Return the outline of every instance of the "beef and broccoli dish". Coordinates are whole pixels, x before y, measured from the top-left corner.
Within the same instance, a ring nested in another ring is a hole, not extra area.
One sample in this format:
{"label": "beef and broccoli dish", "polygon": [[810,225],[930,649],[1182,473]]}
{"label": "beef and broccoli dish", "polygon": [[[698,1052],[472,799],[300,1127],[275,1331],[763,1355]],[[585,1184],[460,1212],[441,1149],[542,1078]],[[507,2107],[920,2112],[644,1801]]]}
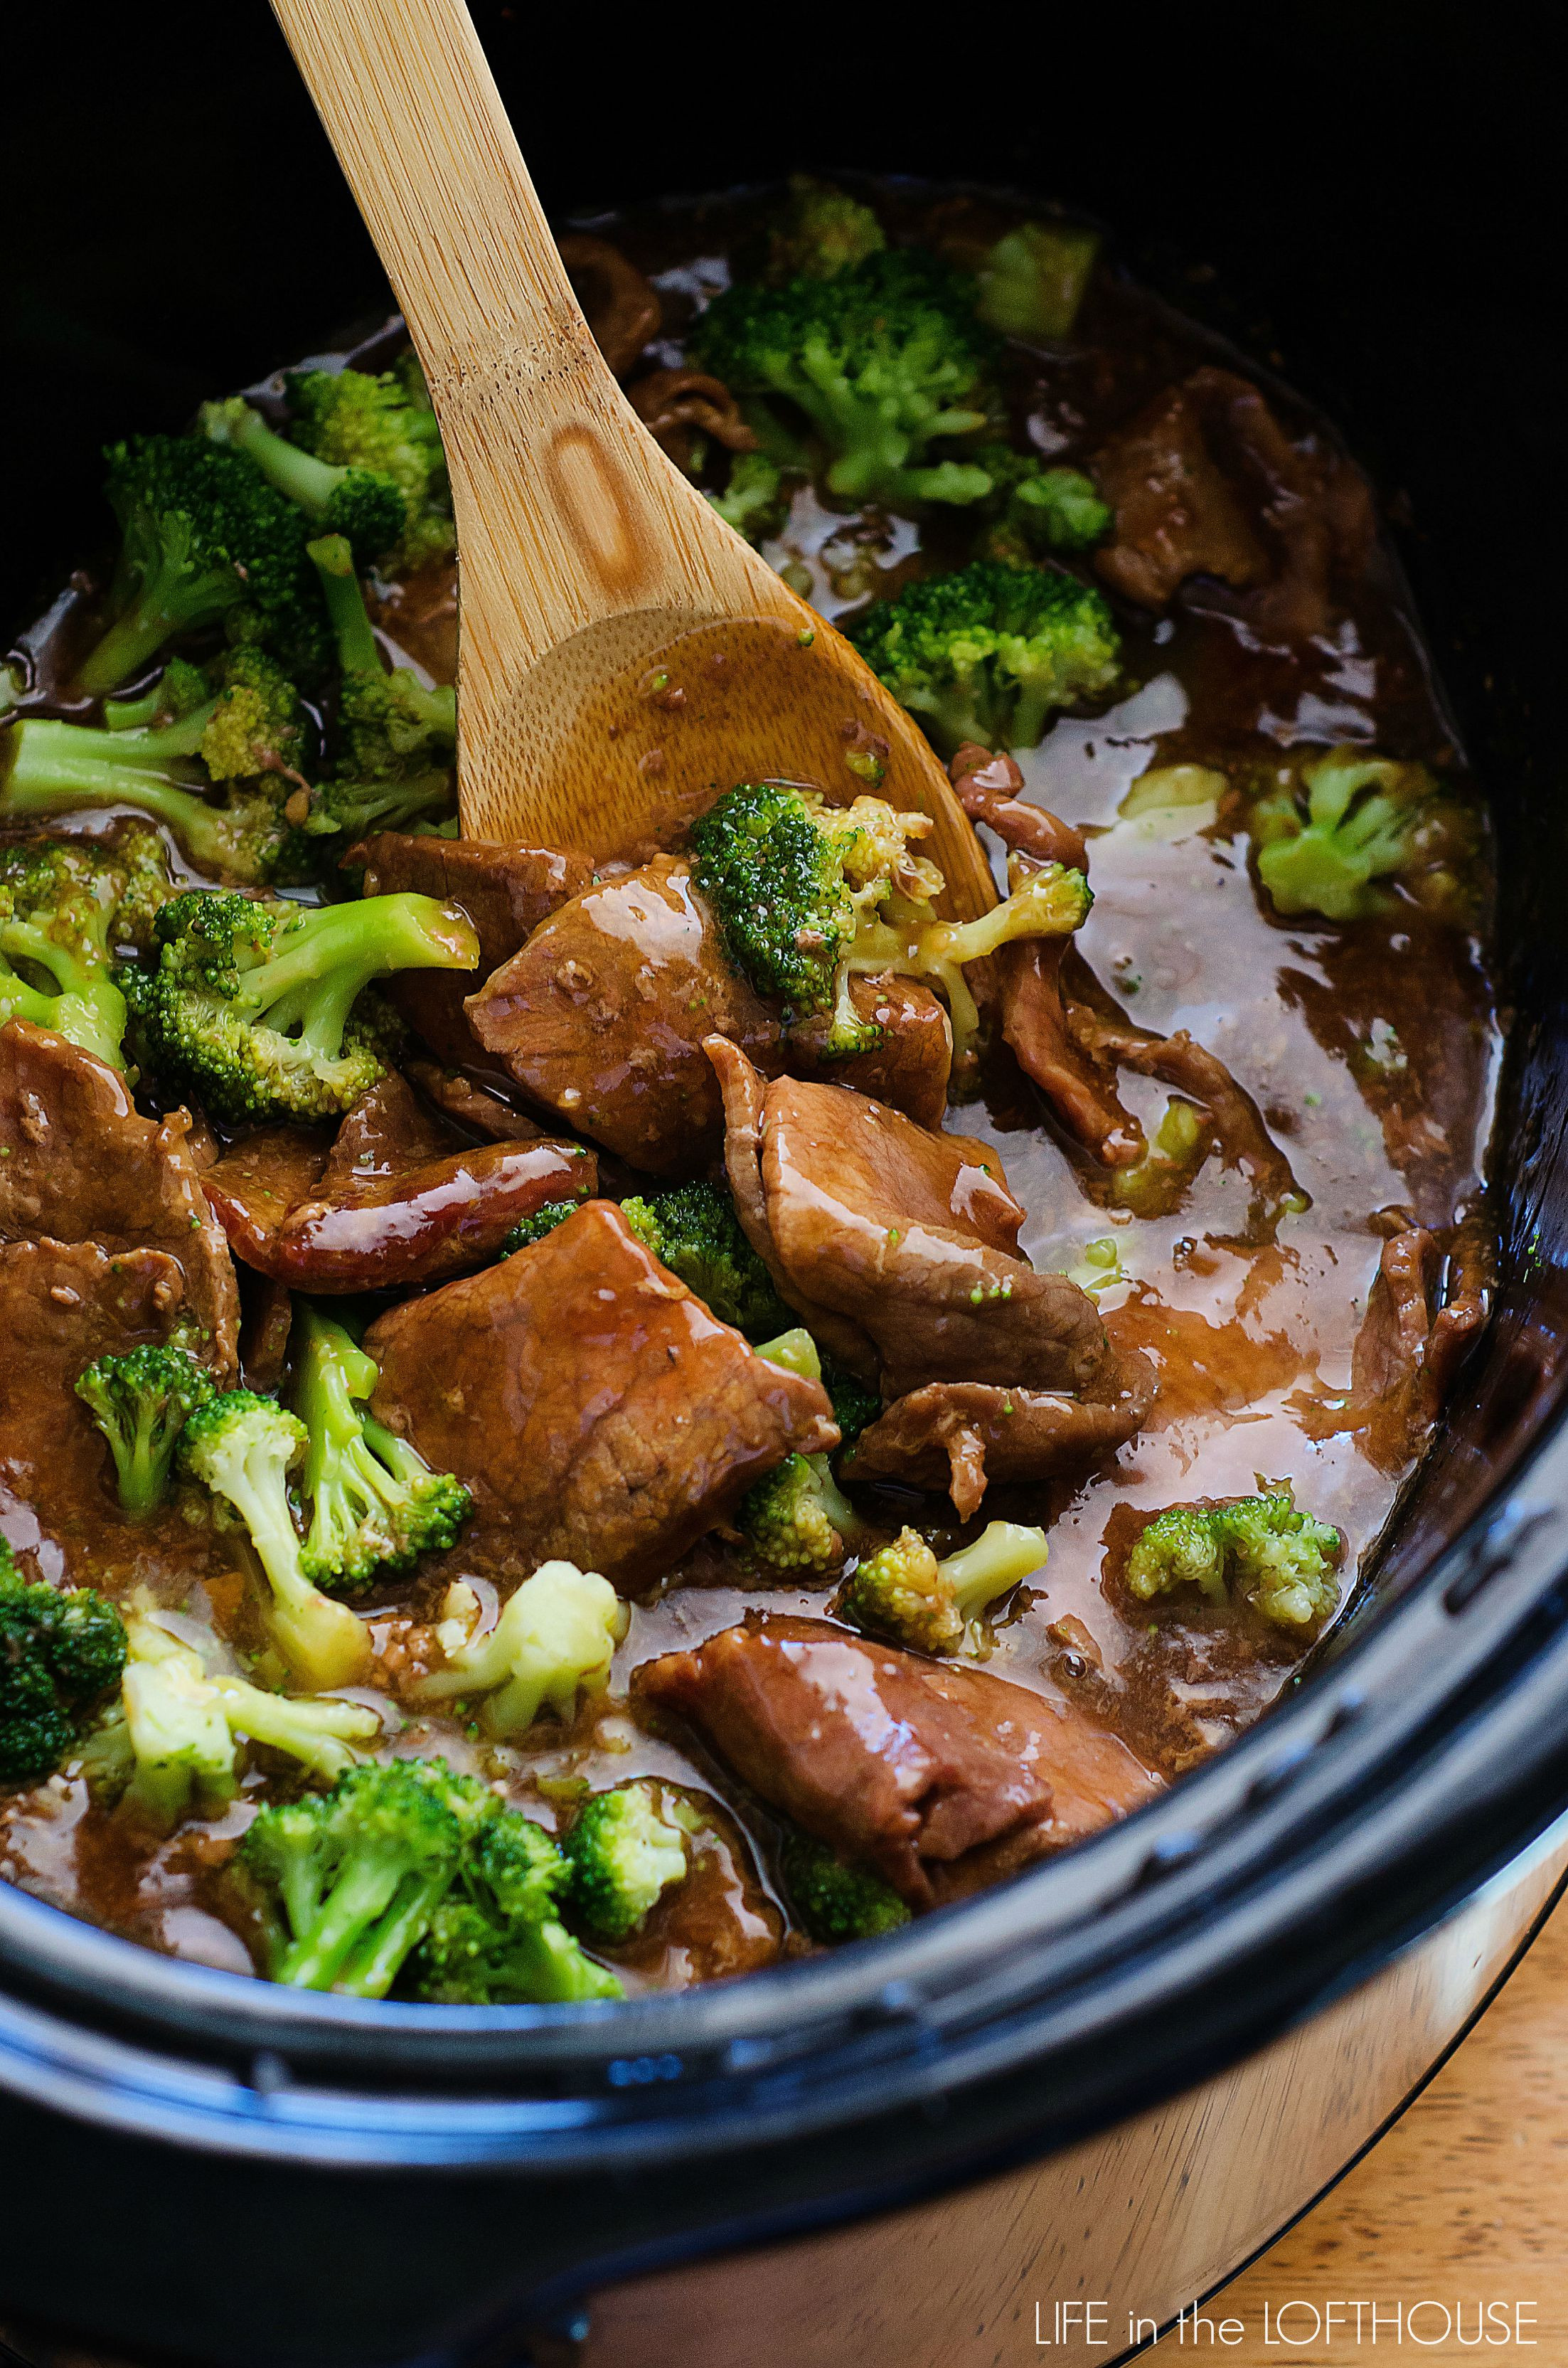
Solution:
{"label": "beef and broccoli dish", "polygon": [[[400,324],[107,453],[110,532],[0,669],[0,1867],[13,1884],[160,1952],[305,1988],[455,2004],[574,2002],[706,1982],[879,1934],[1031,1864],[1141,1807],[1266,1711],[1343,1613],[1487,1312],[1492,1239],[1482,1178],[1499,1038],[1488,968],[1490,839],[1367,482],[1319,415],[1128,277],[1092,226],[972,193],[797,179],[788,190],[629,211],[561,242],[591,327],[648,433],[919,720],[996,879],[993,911],[956,916],[922,816],[895,809],[874,739],[847,734],[840,779],[799,780],[782,712],[775,778],[709,783],[655,844],[545,846],[463,837],[456,803],[458,557],[436,413]],[[687,686],[655,668],[638,693],[675,714]]]}

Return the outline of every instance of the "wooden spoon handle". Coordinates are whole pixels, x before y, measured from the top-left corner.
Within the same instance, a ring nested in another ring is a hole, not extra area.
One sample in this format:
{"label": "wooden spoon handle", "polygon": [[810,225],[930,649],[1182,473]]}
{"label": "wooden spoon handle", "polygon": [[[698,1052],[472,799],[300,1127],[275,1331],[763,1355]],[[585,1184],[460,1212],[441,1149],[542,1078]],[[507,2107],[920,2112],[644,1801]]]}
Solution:
{"label": "wooden spoon handle", "polygon": [[755,605],[781,606],[768,570],[732,537],[721,541],[732,581],[713,586],[711,514],[637,421],[597,351],[567,278],[463,0],[273,0],[274,8],[386,268],[426,371],[448,452],[462,571],[462,679],[465,737],[485,738],[491,716],[516,688],[519,669],[587,624],[639,608],[690,609],[694,588],[713,590],[718,609],[734,606],[737,574]]}

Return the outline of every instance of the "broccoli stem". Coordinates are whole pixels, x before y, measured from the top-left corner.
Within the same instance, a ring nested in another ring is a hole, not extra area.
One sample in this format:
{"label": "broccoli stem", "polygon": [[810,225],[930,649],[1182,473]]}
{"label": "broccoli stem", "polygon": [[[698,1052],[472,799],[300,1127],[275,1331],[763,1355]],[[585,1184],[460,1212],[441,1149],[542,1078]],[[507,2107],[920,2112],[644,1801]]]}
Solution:
{"label": "broccoli stem", "polygon": [[383,670],[381,653],[367,612],[350,544],[346,537],[336,534],[319,538],[305,546],[319,577],[341,667],[346,674],[361,673],[379,674]]}
{"label": "broccoli stem", "polygon": [[[280,1962],[277,1979],[290,1986],[317,1989],[332,1987],[358,1943],[392,1906],[409,1873],[402,1853],[374,1851],[368,1847],[352,1859],[313,1915],[306,1914],[304,1936],[290,1944]],[[443,1866],[416,1888],[423,1894],[434,1881],[437,1897],[450,1881],[450,1867]],[[371,1971],[384,1945],[381,1935],[371,1934],[366,1949],[367,1971]],[[385,1994],[363,1989],[361,1995]]]}
{"label": "broccoli stem", "polygon": [[149,662],[173,635],[212,621],[244,598],[244,584],[235,573],[211,578],[199,603],[194,598],[187,570],[176,554],[165,554],[145,577],[128,609],[117,619],[84,661],[75,677],[78,688],[94,695],[110,691]]}
{"label": "broccoli stem", "polygon": [[172,828],[191,860],[202,868],[250,877],[254,823],[205,801],[205,775],[190,758],[217,705],[216,700],[165,730],[149,734],[109,733],[47,719],[32,719],[12,730],[9,763],[0,791],[0,814],[7,818],[46,817],[82,809],[132,807]]}
{"label": "broccoli stem", "polygon": [[204,404],[201,424],[213,440],[230,444],[254,461],[275,487],[312,517],[323,517],[346,472],[340,467],[323,461],[277,433],[258,411],[241,397]]}
{"label": "broccoli stem", "polygon": [[340,1051],[350,1009],[361,991],[376,975],[406,968],[428,967],[472,968],[477,954],[472,926],[425,896],[405,893],[317,909],[308,916],[307,925],[284,938],[281,951],[242,974],[240,1000],[279,1033],[300,1027],[301,1043],[313,1052],[334,1058]]}

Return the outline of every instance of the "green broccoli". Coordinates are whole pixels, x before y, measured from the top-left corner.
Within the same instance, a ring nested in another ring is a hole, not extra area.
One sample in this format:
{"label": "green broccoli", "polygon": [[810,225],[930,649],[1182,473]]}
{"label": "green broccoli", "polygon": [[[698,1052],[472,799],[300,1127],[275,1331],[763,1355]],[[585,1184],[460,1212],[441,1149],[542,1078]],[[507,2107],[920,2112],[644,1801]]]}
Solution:
{"label": "green broccoli", "polygon": [[274,490],[249,459],[197,437],[149,436],[110,448],[107,494],[122,528],[122,548],[107,604],[112,623],[80,667],[76,681],[89,693],[111,690],[176,635],[233,618],[244,603],[260,635],[285,662],[319,669],[325,654],[324,621],[304,549],[309,529],[300,509]]}
{"label": "green broccoli", "polygon": [[869,1870],[845,1863],[824,1844],[792,1829],[782,1847],[781,1868],[785,1889],[796,1919],[813,1941],[829,1945],[876,1937],[910,1921],[910,1909],[888,1884]]}
{"label": "green broccoli", "polygon": [[338,716],[338,757],[331,777],[318,785],[312,803],[320,819],[354,838],[384,830],[402,831],[452,808],[457,726],[455,693],[450,687],[426,688],[409,668],[383,667],[347,539],[326,535],[308,546],[335,637],[341,674]]}
{"label": "green broccoli", "polygon": [[335,372],[320,370],[290,374],[285,383],[292,413],[289,431],[291,440],[322,461],[372,471],[393,481],[403,497],[405,519],[391,560],[397,566],[414,568],[450,556],[455,541],[445,460],[435,414],[415,357],[409,350],[391,371],[372,375],[347,368]]}
{"label": "green broccoli", "polygon": [[51,1773],[86,1731],[120,1680],[127,1652],[124,1624],[115,1606],[90,1587],[66,1592],[20,1577],[10,1544],[0,1538],[0,1784],[29,1783]]}
{"label": "green broccoli", "polygon": [[1299,1631],[1316,1626],[1335,1610],[1338,1593],[1335,1574],[1346,1546],[1341,1531],[1295,1508],[1291,1487],[1269,1488],[1259,1475],[1259,1494],[1233,1500],[1172,1506],[1161,1513],[1142,1531],[1128,1557],[1124,1573],[1127,1589],[1142,1602],[1194,1585],[1212,1604],[1226,1605],[1234,1592],[1274,1624]]}
{"label": "green broccoli", "polygon": [[786,281],[798,276],[826,279],[883,250],[888,243],[881,224],[869,207],[810,174],[797,173],[790,176],[790,205],[786,217],[770,231],[769,272],[776,280]]}
{"label": "green broccoli", "polygon": [[994,358],[994,340],[974,317],[971,287],[930,256],[903,250],[869,254],[827,278],[799,276],[778,287],[740,281],[717,298],[695,325],[689,342],[693,359],[739,393],[786,399],[804,414],[830,452],[825,483],[830,493],[862,500],[971,503],[991,490],[986,471],[957,459],[932,459],[930,447],[945,438],[969,435],[986,422],[980,384]]}
{"label": "green broccoli", "polygon": [[302,1486],[312,1513],[301,1564],[308,1578],[325,1587],[335,1582],[355,1592],[369,1588],[379,1570],[408,1570],[422,1554],[452,1546],[472,1506],[469,1492],[449,1474],[435,1474],[410,1445],[378,1424],[364,1407],[379,1379],[376,1364],[340,1326],[306,1303],[297,1301],[290,1340],[294,1360],[294,1406],[309,1434]]}
{"label": "green broccoli", "polygon": [[1480,825],[1474,808],[1438,786],[1426,766],[1378,757],[1353,745],[1329,750],[1300,770],[1304,806],[1292,779],[1252,806],[1250,820],[1259,878],[1279,913],[1291,916],[1313,911],[1335,921],[1353,921],[1392,911],[1399,903],[1396,887],[1437,916],[1462,923],[1475,917],[1481,876]]}
{"label": "green broccoli", "polygon": [[128,1654],[121,1691],[127,1736],[134,1762],[130,1795],[143,1816],[165,1831],[190,1813],[215,1816],[238,1791],[237,1746],[242,1737],[260,1743],[295,1760],[313,1776],[330,1782],[356,1761],[355,1745],[369,1745],[381,1730],[379,1713],[365,1704],[335,1699],[298,1699],[270,1693],[233,1675],[209,1675],[197,1650],[142,1615],[127,1622]]}
{"label": "green broccoli", "polygon": [[114,974],[111,934],[128,875],[111,849],[67,840],[21,839],[0,843],[0,1025],[16,1017],[54,1031],[114,1068],[123,1068],[127,1005]]}
{"label": "green broccoli", "polygon": [[[170,826],[191,862],[245,882],[302,880],[311,871],[308,816],[302,831],[290,825],[284,807],[306,787],[296,768],[303,742],[298,695],[283,671],[256,646],[235,650],[216,668],[222,686],[181,718],[145,729],[98,729],[45,718],[30,718],[0,735],[0,820],[40,818],[94,809],[130,806]],[[207,791],[217,782],[233,783],[222,805],[210,803]]]}
{"label": "green broccoli", "polygon": [[1173,1095],[1141,1157],[1111,1173],[1109,1193],[1115,1203],[1147,1220],[1169,1214],[1180,1207],[1214,1145],[1212,1121],[1195,1103]]}
{"label": "green broccoli", "polygon": [[1039,744],[1052,712],[1104,694],[1117,681],[1121,643],[1108,607],[1099,592],[1058,569],[1011,566],[995,560],[979,560],[950,575],[915,581],[892,600],[877,602],[846,627],[847,637],[893,696],[917,718],[939,749],[949,757],[964,742],[1017,749]]}
{"label": "green broccoli", "polygon": [[743,1232],[730,1191],[722,1186],[701,1180],[663,1189],[622,1201],[622,1215],[642,1243],[723,1321],[754,1338],[790,1326],[791,1314],[779,1298],[767,1269]]}
{"label": "green broccoli", "polygon": [[320,1120],[344,1112],[384,1071],[375,1010],[355,1009],[357,999],[372,978],[406,968],[472,969],[479,956],[472,925],[454,907],[409,892],[318,907],[252,900],[235,893],[194,890],[170,899],[156,916],[157,965],[120,973],[134,1013],[139,1054],[173,1090],[193,1092],[216,1117],[236,1124],[268,1119]]}
{"label": "green broccoli", "polygon": [[502,1256],[509,1256],[540,1241],[559,1224],[576,1212],[582,1202],[561,1201],[547,1203],[516,1224],[507,1234],[502,1247]]}
{"label": "green broccoli", "polygon": [[322,1593],[306,1576],[290,1500],[290,1475],[309,1443],[304,1425],[273,1400],[239,1389],[212,1396],[189,1415],[177,1449],[178,1467],[233,1508],[247,1531],[268,1583],[267,1622],[286,1663],[314,1691],[351,1683],[361,1674],[369,1656],[369,1632],[348,1608]]}
{"label": "green broccoli", "polygon": [[993,479],[993,492],[984,507],[994,519],[986,539],[987,556],[1016,565],[1029,565],[1044,554],[1083,552],[1102,540],[1110,529],[1113,514],[1086,475],[1067,466],[1048,466],[1036,456],[1021,454],[1004,443],[979,448],[975,458]]}
{"label": "green broccoli", "polygon": [[457,1776],[442,1762],[397,1761],[347,1768],[328,1792],[263,1808],[244,1833],[236,1858],[237,1869],[267,1912],[270,1978],[288,1986],[369,1998],[384,1997],[456,1877],[466,1834],[486,1816],[484,1788]]}
{"label": "green broccoli", "polygon": [[815,1578],[826,1577],[840,1567],[860,1525],[858,1516],[834,1482],[827,1453],[806,1455],[796,1452],[745,1491],[735,1520],[750,1557],[772,1574],[801,1573]]}
{"label": "green broccoli", "polygon": [[824,1050],[841,1057],[869,1049],[880,1040],[877,1027],[858,1018],[849,994],[853,975],[900,973],[933,980],[948,1001],[957,1056],[966,1056],[979,1030],[980,1014],[963,974],[963,966],[1018,937],[1068,934],[1085,919],[1092,899],[1082,873],[1049,864],[1029,875],[1011,896],[975,922],[959,925],[937,921],[934,902],[945,884],[937,867],[912,853],[909,841],[929,828],[925,816],[898,814],[883,801],[863,795],[844,810],[781,783],[740,784],[691,826],[695,878],[719,920],[728,957],[758,991],[782,998],[786,1027],[824,1009],[833,1014]]}
{"label": "green broccoli", "polygon": [[86,1366],[74,1385],[108,1444],[115,1463],[121,1507],[132,1520],[144,1519],[165,1500],[176,1449],[188,1417],[214,1393],[211,1375],[179,1345],[141,1346],[122,1354],[106,1354]]}
{"label": "green broccoli", "polygon": [[450,1888],[434,1911],[420,1944],[408,1964],[406,1987],[417,1998],[442,2004],[557,2004],[616,1998],[624,1995],[619,1978],[587,1956],[559,1919],[555,1901],[568,1881],[568,1865],[553,1840],[522,1814],[504,1807],[492,1797],[491,1812],[466,1840]]}
{"label": "green broccoli", "polygon": [[143,955],[151,951],[158,911],[177,891],[170,871],[167,851],[160,830],[143,821],[126,817],[92,843],[112,862],[119,876],[119,891],[110,927],[110,941],[123,952]]}
{"label": "green broccoli", "polygon": [[835,1607],[841,1617],[915,1650],[931,1654],[958,1652],[990,1603],[1044,1565],[1049,1552],[1044,1530],[995,1520],[971,1545],[939,1562],[926,1542],[907,1526],[897,1540],[863,1560],[844,1584]]}
{"label": "green broccoli", "polygon": [[667,1887],[683,1880],[687,1873],[687,1844],[681,1829],[660,1814],[653,1785],[639,1780],[594,1795],[584,1807],[564,1843],[574,1907],[592,1935],[609,1943],[624,1941],[641,1924]]}
{"label": "green broccoli", "polygon": [[781,469],[762,451],[746,451],[733,456],[726,486],[722,493],[710,493],[707,497],[723,519],[754,546],[778,532],[789,512],[789,495]]}
{"label": "green broccoli", "polygon": [[882,1411],[881,1394],[830,1360],[824,1361],[815,1340],[808,1329],[797,1324],[775,1338],[757,1344],[757,1354],[802,1377],[820,1383],[828,1394],[841,1435],[841,1445],[849,1445]]}
{"label": "green broccoli", "polygon": [[403,532],[408,509],[396,479],[383,472],[357,465],[333,465],[279,435],[243,396],[205,403],[200,415],[202,431],[216,446],[232,448],[248,457],[275,489],[300,507],[317,529],[345,535],[363,561],[387,553]]}
{"label": "green broccoli", "polygon": [[1098,254],[1099,234],[1091,228],[1065,223],[1031,222],[996,241],[980,270],[977,308],[980,317],[996,330],[1020,338],[1059,341],[1070,337]]}
{"label": "green broccoli", "polygon": [[580,1696],[591,1700],[608,1688],[614,1647],[625,1632],[627,1609],[605,1577],[558,1559],[543,1565],[510,1595],[494,1629],[450,1654],[445,1666],[419,1682],[416,1692],[422,1702],[483,1695],[478,1723],[490,1736],[504,1739],[525,1734],[544,1707],[565,1724],[575,1717]]}

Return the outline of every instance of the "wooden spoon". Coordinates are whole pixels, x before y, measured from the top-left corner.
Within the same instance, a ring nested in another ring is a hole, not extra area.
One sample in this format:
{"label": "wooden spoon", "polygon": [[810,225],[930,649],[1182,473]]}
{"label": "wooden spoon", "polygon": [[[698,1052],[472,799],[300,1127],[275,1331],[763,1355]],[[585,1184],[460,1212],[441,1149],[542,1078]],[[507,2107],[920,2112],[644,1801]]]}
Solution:
{"label": "wooden spoon", "polygon": [[985,859],[924,734],[838,634],[795,596],[687,481],[640,423],[597,351],[557,252],[462,0],[272,0],[277,14],[393,285],[428,381],[449,464],[461,573],[459,787],[463,832],[625,853],[668,842],[720,790],[759,776],[814,784],[837,803],[873,787],[898,807],[933,816],[929,849],[948,877],[952,911],[970,918],[995,902]]}

